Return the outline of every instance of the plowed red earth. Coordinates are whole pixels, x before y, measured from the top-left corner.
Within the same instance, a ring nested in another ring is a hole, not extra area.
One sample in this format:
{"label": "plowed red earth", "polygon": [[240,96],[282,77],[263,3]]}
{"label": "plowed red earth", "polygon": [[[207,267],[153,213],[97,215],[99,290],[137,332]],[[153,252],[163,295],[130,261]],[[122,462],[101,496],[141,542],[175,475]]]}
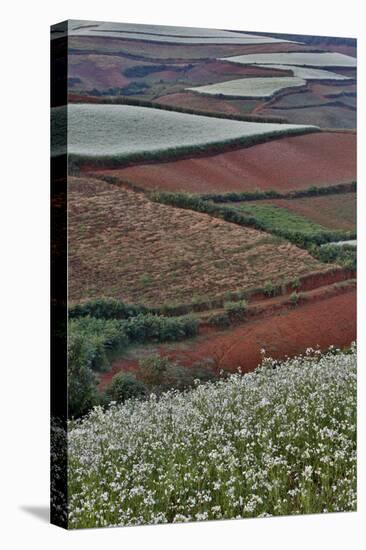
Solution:
{"label": "plowed red earth", "polygon": [[[216,332],[203,336],[192,342],[189,349],[182,345],[174,350],[165,346],[159,347],[159,353],[166,355],[188,367],[196,363],[211,359],[216,369],[234,371],[240,366],[243,372],[253,371],[261,361],[261,349],[265,349],[267,355],[280,359],[302,353],[309,347],[325,349],[332,345],[341,347],[346,346],[356,339],[356,291],[353,289],[347,292],[324,299],[310,302],[292,309],[284,310],[279,314],[245,323],[228,331]],[[111,371],[102,375],[100,388],[105,387],[117,372],[128,370],[133,371],[138,369],[138,361],[125,359],[115,362]]]}
{"label": "plowed red earth", "polygon": [[156,163],[127,167],[123,169],[103,170],[99,173],[112,175],[148,189],[195,192],[199,193],[241,191],[253,191],[257,189],[275,189],[283,191],[306,188],[313,185],[324,186],[350,181],[356,179],[356,135],[352,133],[323,132],[301,136],[282,138],[254,146],[205,157],[191,158],[161,163]]}

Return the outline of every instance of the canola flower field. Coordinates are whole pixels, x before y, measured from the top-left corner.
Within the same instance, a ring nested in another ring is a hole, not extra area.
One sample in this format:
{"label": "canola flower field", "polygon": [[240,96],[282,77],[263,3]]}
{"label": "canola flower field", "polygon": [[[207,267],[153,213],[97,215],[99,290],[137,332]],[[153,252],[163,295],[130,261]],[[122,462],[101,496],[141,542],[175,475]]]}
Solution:
{"label": "canola flower field", "polygon": [[325,353],[308,349],[304,355],[280,363],[266,357],[256,371],[243,375],[239,372],[215,382],[200,384],[186,392],[170,391],[157,398],[154,394],[144,401],[130,400],[122,404],[113,404],[105,410],[98,406],[80,421],[70,422],[68,440],[69,466],[69,527],[76,528],[175,522],[356,510],[356,350],[354,344],[348,352],[332,349]]}

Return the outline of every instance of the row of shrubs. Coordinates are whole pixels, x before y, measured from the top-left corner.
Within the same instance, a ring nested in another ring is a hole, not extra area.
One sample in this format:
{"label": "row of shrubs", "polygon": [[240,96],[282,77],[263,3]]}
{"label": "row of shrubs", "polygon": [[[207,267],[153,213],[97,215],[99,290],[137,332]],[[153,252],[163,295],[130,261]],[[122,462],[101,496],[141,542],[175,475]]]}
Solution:
{"label": "row of shrubs", "polygon": [[108,365],[108,350],[126,348],[130,343],[161,342],[177,341],[195,336],[198,332],[199,320],[191,316],[175,317],[164,317],[149,313],[145,314],[140,314],[125,320],[97,318],[88,316],[71,319],[69,323],[69,337],[80,336],[89,343],[88,356],[88,365],[95,370],[101,370]]}
{"label": "row of shrubs", "polygon": [[123,320],[97,318],[88,316],[70,319],[68,335],[68,388],[69,412],[71,416],[79,416],[85,413],[94,405],[97,394],[95,372],[108,369],[110,365],[110,359],[111,353],[117,350],[121,353],[131,343],[152,341],[156,342],[173,341],[191,337],[197,335],[199,321],[189,316],[179,318],[158,316],[150,313],[146,314],[140,314]]}
{"label": "row of shrubs", "polygon": [[357,250],[355,246],[345,245],[339,246],[332,244],[328,244],[323,246],[317,247],[315,246],[310,249],[311,254],[322,262],[327,263],[337,263],[343,266],[348,269],[352,270],[356,270],[357,266]]}
{"label": "row of shrubs", "polygon": [[99,319],[128,319],[137,315],[142,314],[151,313],[150,309],[142,305],[125,304],[124,302],[111,298],[102,298],[100,299],[91,300],[87,302],[70,306],[68,312],[69,318],[73,319],[73,318],[90,316]]}
{"label": "row of shrubs", "polygon": [[259,190],[252,192],[231,192],[220,194],[203,194],[199,195],[199,198],[216,203],[235,202],[250,201],[272,199],[292,199],[315,196],[324,196],[334,194],[341,194],[351,192],[356,192],[356,180],[349,183],[343,183],[331,186],[320,187],[312,186],[306,189],[293,191],[286,193],[282,193],[275,190],[267,190],[263,191]]}
{"label": "row of shrubs", "polygon": [[269,227],[263,220],[260,220],[253,215],[244,214],[234,207],[218,205],[211,201],[203,200],[196,195],[181,193],[158,192],[151,195],[154,201],[180,208],[189,209],[209,214],[209,215],[221,218],[228,222],[244,226],[248,226],[271,233],[277,236],[288,240],[297,246],[311,250],[314,245],[320,245],[336,241],[353,239],[357,236],[354,232],[334,231],[317,231],[310,235],[295,231],[278,228]]}

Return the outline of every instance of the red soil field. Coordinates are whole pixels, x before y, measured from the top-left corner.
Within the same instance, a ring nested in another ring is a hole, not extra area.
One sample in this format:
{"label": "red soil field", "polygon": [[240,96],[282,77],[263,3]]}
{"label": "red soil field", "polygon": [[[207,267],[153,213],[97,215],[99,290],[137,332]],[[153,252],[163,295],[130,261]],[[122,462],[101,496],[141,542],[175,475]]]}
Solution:
{"label": "red soil field", "polygon": [[99,171],[99,175],[112,175],[147,189],[204,193],[214,192],[247,191],[275,189],[285,191],[308,188],[313,185],[323,186],[356,180],[356,137],[355,133],[322,132],[300,136],[282,138],[250,147],[209,156],[159,163],[146,164],[117,169]]}
{"label": "red soil field", "polygon": [[162,96],[155,100],[155,102],[163,105],[167,105],[175,107],[181,107],[195,109],[209,112],[239,115],[250,113],[255,107],[259,106],[263,102],[256,100],[252,100],[224,99],[201,95],[196,93],[187,91],[188,92],[173,93]]}
{"label": "red soil field", "polygon": [[[356,289],[321,300],[312,301],[296,308],[282,311],[278,314],[262,319],[258,319],[236,327],[229,331],[214,332],[190,342],[190,346],[176,346],[175,352],[171,350],[171,346],[162,346],[158,349],[161,354],[166,355],[188,367],[193,364],[211,359],[216,369],[234,371],[240,366],[243,372],[253,371],[261,361],[261,349],[265,350],[266,354],[278,359],[283,359],[287,356],[293,356],[304,352],[307,347],[326,349],[331,345],[342,347],[346,346],[356,339]],[[103,374],[101,378],[100,389],[104,388],[111,380],[116,373],[124,370],[135,371],[138,367],[138,361],[125,359],[115,362],[110,372]]]}
{"label": "red soil field", "polygon": [[356,129],[356,111],[354,107],[350,107],[346,105],[341,104],[339,105],[324,105],[317,107],[313,106],[301,108],[284,109],[278,108],[264,108],[257,113],[264,116],[276,116],[285,117],[289,123],[298,124],[305,124],[316,125],[322,128],[352,129]]}

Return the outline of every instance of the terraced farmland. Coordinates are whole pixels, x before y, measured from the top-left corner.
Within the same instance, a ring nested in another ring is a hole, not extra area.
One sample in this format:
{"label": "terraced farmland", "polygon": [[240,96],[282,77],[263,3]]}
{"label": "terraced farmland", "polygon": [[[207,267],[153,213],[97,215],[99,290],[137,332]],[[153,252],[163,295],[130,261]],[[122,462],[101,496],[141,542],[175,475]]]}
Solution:
{"label": "terraced farmland", "polygon": [[202,299],[209,300],[230,291],[255,289],[267,281],[280,282],[308,273],[325,271],[328,267],[315,260],[305,251],[262,232],[237,226],[200,213],[178,209],[151,202],[142,195],[96,180],[81,178],[71,178],[69,185],[69,294],[71,301],[80,301],[101,297],[114,297],[130,303],[143,303],[149,305],[160,305],[170,303],[186,303]]}
{"label": "terraced farmland", "polygon": [[[132,423],[140,426],[140,411],[160,410],[170,389],[179,403],[185,396],[199,396],[217,386],[224,396],[228,382],[216,380],[233,372],[251,373],[262,360],[263,349],[277,360],[303,353],[308,348],[333,349],[323,359],[319,349],[293,361],[300,371],[323,367],[326,377],[341,358],[343,376],[354,357],[356,333],[356,41],[352,39],[243,33],[227,30],[73,21],[69,23],[66,107],[56,93],[52,119],[52,164],[57,166],[67,158],[68,282],[68,409],[75,446],[70,456],[77,466],[69,491],[69,525],[76,527],[144,523],[305,512],[342,511],[355,508],[355,475],[353,447],[342,447],[343,466],[329,470],[329,452],[308,444],[317,426],[320,441],[329,436],[329,448],[334,450],[334,432],[325,432],[321,415],[303,431],[303,452],[295,470],[289,467],[281,481],[277,469],[258,470],[264,484],[255,501],[248,477],[238,475],[235,492],[231,485],[233,456],[225,430],[218,446],[208,449],[222,489],[216,483],[205,493],[192,481],[189,499],[186,491],[193,459],[190,449],[183,461],[189,467],[183,478],[172,471],[164,445],[159,453],[158,477],[168,482],[168,492],[156,491],[156,471],[147,492],[137,481],[136,460],[110,472],[110,484],[99,485],[105,477],[105,463],[93,491],[84,500],[96,454],[81,449],[87,419],[106,420],[117,411],[138,412]],[[261,383],[255,389],[255,403],[260,415],[273,418]],[[296,449],[298,431],[290,402],[289,425],[295,435],[283,447],[287,455]],[[52,46],[57,62],[64,54],[65,40],[57,41],[62,24],[54,29]],[[248,425],[237,426],[241,460],[252,460],[240,441]],[[107,451],[113,438],[101,424],[96,449],[105,440]],[[268,388],[281,365],[267,360]],[[163,411],[168,431],[176,440],[176,427],[171,424],[171,407]],[[316,449],[316,460],[304,469],[304,457],[310,448]],[[271,454],[266,436],[260,452],[266,460]],[[198,432],[196,418],[189,425],[195,441]],[[148,468],[149,457],[139,461],[142,473]],[[278,483],[283,483],[283,495],[292,498],[278,498]],[[324,386],[322,395],[327,403],[330,389]],[[327,477],[318,478],[320,462]],[[216,439],[217,423],[208,428]],[[238,388],[242,378],[238,373],[233,379]],[[255,381],[261,371],[244,377]],[[130,504],[120,501],[124,489]],[[80,470],[77,457],[87,458]],[[304,417],[300,398],[299,419]],[[202,416],[207,432],[207,414]],[[144,436],[138,444],[146,448]]]}
{"label": "terraced farmland", "polygon": [[193,158],[153,164],[143,164],[120,169],[102,171],[106,175],[113,175],[122,180],[126,180],[146,189],[155,190],[180,191],[199,193],[266,190],[273,189],[281,191],[288,191],[307,188],[314,185],[321,187],[356,180],[356,135],[349,133],[331,133],[323,132],[304,136],[283,138],[251,147],[200,158]]}

